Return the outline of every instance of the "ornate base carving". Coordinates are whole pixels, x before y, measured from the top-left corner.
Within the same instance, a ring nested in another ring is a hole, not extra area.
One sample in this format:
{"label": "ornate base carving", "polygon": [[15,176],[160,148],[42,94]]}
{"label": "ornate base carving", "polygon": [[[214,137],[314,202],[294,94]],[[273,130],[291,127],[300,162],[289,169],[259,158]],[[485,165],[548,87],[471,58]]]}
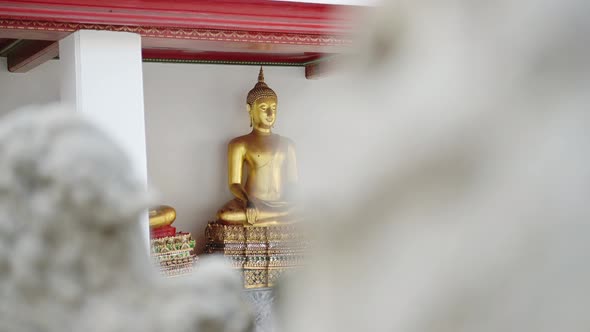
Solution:
{"label": "ornate base carving", "polygon": [[195,245],[195,239],[194,241],[189,233],[182,233],[180,232],[173,236],[154,239],[151,240],[151,255],[156,265],[164,276],[170,277],[187,274],[192,272],[194,264],[198,258],[195,253],[194,249]]}
{"label": "ornate base carving", "polygon": [[209,223],[206,230],[206,235],[208,239],[207,252],[212,253],[220,253],[229,259],[234,268],[242,270],[245,288],[257,288],[272,287],[280,276],[288,270],[302,265],[305,246],[305,242],[301,232],[296,225],[285,225],[260,227],[225,225],[214,223]]}

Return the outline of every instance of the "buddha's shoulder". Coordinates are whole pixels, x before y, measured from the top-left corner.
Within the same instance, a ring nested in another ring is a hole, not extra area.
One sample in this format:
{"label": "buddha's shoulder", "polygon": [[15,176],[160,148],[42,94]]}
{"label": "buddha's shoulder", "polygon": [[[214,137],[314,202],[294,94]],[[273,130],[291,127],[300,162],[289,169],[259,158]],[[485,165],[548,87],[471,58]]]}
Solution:
{"label": "buddha's shoulder", "polygon": [[248,145],[249,139],[248,140],[249,135],[244,135],[232,139],[228,144],[229,147],[232,148],[236,148],[245,147]]}

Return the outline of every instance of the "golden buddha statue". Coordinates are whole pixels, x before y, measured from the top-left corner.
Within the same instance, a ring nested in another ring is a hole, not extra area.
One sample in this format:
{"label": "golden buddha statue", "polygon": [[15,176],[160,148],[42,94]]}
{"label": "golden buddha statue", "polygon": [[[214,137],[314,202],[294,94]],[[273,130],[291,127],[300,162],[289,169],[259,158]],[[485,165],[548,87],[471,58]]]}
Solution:
{"label": "golden buddha statue", "polygon": [[[239,225],[268,226],[296,222],[294,214],[293,205],[289,200],[289,193],[293,193],[293,188],[297,180],[296,156],[293,142],[289,139],[271,132],[276,119],[277,111],[277,95],[264,81],[264,74],[261,66],[257,84],[247,95],[247,110],[250,116],[252,130],[249,134],[235,138],[228,144],[228,182],[230,191],[236,197],[221,208],[217,214],[217,223],[228,225]],[[249,174],[242,174],[247,169]]]}
{"label": "golden buddha statue", "polygon": [[164,205],[160,205],[149,210],[149,221],[150,229],[157,229],[162,227],[169,226],[175,221],[176,217],[176,212],[173,207]]}
{"label": "golden buddha statue", "polygon": [[292,195],[297,181],[297,173],[295,149],[292,141],[272,132],[277,113],[277,94],[264,83],[264,75],[261,67],[257,83],[247,96],[247,107],[250,117],[252,130],[249,134],[235,138],[228,144],[228,183],[230,191],[235,197],[219,210],[216,219],[208,224],[205,232],[207,239],[206,252],[223,254],[242,275],[245,288],[272,287],[282,274],[301,265],[306,243],[303,235],[300,231]]}

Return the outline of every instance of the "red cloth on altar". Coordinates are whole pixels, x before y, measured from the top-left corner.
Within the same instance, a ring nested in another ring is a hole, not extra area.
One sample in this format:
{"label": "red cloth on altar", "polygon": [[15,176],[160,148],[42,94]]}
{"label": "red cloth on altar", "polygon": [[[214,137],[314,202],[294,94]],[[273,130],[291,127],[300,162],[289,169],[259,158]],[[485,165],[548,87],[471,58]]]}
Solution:
{"label": "red cloth on altar", "polygon": [[150,235],[151,239],[153,239],[165,237],[172,236],[176,235],[176,228],[172,226],[168,225],[167,226],[163,226],[155,229],[150,229]]}

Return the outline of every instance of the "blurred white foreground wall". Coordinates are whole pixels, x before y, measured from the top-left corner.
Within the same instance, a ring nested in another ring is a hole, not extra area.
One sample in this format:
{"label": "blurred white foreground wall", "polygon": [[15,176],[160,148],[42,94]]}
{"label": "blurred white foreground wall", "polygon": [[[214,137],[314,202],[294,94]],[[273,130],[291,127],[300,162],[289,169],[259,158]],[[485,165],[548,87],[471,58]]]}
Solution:
{"label": "blurred white foreground wall", "polygon": [[288,331],[431,331],[442,332],[483,331],[589,331],[590,321],[586,312],[590,304],[590,265],[586,258],[590,249],[590,204],[590,112],[590,42],[590,2],[583,0],[503,0],[493,1],[447,0],[440,1],[414,0],[385,3],[365,25],[361,61],[319,108],[306,111],[310,126],[308,140],[298,142],[299,148],[316,154],[300,163],[313,163],[318,177],[303,179],[315,244],[312,263],[301,276],[282,286],[281,319]]}

